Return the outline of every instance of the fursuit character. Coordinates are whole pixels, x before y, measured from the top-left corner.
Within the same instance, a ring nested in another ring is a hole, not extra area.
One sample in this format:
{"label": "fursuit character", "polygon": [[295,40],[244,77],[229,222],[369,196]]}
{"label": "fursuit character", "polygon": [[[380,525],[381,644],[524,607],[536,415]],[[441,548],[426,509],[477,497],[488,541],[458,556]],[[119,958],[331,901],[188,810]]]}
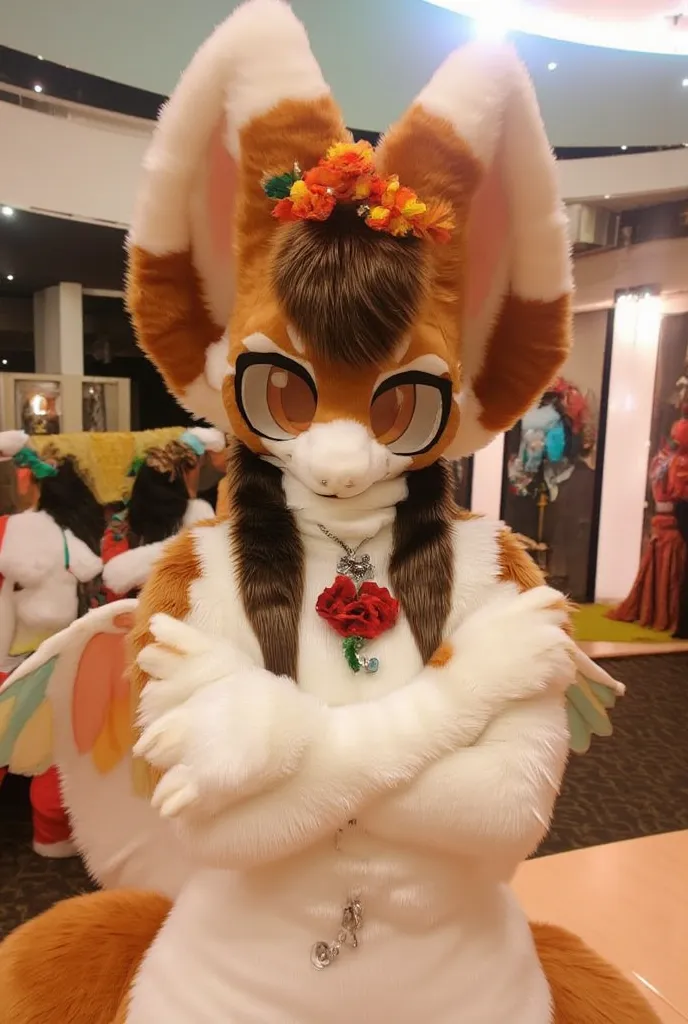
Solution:
{"label": "fursuit character", "polygon": [[[606,711],[620,688],[578,654],[567,633],[567,607],[503,527],[456,511],[444,458],[474,451],[517,420],[549,383],[569,349],[571,277],[564,213],[530,82],[512,52],[472,46],[451,56],[376,150],[352,141],[296,18],[283,0],[249,0],[203,45],[160,117],[131,233],[128,298],[140,343],[183,405],[232,435],[228,518],[192,527],[171,542],[139,598],[100,609],[45,646],[0,693],[6,699],[52,663],[47,695],[53,709],[56,749],[78,842],[100,881],[129,887],[67,902],[11,935],[0,948],[1,1024],[218,1024],[343,1024],[352,1020],[444,1024],[645,1024],[656,1019],[631,984],[569,934],[528,924],[508,885],[514,871],[545,835],[568,752],[567,703],[579,748],[609,726]],[[130,697],[138,708],[132,762]],[[125,636],[135,661],[123,673]],[[110,666],[98,687],[94,666]]]}

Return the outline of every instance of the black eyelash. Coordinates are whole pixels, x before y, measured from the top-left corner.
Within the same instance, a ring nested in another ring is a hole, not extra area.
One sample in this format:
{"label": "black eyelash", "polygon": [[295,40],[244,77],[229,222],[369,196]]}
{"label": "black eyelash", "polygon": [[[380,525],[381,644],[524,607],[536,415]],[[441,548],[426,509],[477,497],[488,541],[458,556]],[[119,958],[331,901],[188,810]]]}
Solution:
{"label": "black eyelash", "polygon": [[270,440],[277,440],[255,428],[244,406],[242,394],[242,382],[244,374],[249,367],[260,364],[283,369],[299,377],[308,385],[317,406],[318,396],[316,385],[313,379],[306,369],[299,363],[283,355],[276,353],[245,352],[239,355],[236,361],[235,380],[235,400],[240,414],[251,431],[258,436]]}
{"label": "black eyelash", "polygon": [[450,416],[453,391],[452,381],[448,378],[439,377],[433,374],[417,370],[403,371],[388,378],[379,385],[373,396],[371,404],[381,395],[388,391],[405,384],[422,385],[434,387],[440,392],[442,403],[442,413],[439,426],[434,436],[429,443],[422,449],[406,454],[410,456],[417,456],[423,454],[432,448],[445,429]]}

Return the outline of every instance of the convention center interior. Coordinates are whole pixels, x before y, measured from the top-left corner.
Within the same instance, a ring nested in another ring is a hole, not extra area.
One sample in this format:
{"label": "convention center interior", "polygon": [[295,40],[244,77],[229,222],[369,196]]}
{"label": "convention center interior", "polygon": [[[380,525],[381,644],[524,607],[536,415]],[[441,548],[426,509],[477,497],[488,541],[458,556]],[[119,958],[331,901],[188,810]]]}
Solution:
{"label": "convention center interior", "polygon": [[0,1024],[634,1024],[688,1022],[688,2],[681,0],[37,0],[29,5],[0,0]]}

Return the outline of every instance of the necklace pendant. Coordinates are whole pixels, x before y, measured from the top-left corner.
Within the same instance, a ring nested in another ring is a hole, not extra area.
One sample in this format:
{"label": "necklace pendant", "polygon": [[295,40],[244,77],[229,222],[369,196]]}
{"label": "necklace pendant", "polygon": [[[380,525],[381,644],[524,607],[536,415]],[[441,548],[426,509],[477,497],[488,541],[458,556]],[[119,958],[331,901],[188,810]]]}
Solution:
{"label": "necklace pendant", "polygon": [[375,571],[374,567],[368,554],[363,554],[358,557],[353,553],[347,553],[340,558],[337,564],[337,572],[352,579],[358,587],[364,582],[370,580],[374,577]]}

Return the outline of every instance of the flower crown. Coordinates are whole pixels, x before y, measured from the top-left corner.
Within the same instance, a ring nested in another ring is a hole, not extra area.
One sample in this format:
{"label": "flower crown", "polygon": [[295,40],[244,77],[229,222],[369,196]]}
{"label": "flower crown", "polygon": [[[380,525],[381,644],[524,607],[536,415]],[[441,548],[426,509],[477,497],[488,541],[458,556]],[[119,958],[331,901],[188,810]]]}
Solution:
{"label": "flower crown", "polygon": [[304,220],[326,221],[338,203],[353,204],[369,228],[398,237],[413,236],[442,243],[447,242],[455,225],[451,205],[442,201],[423,203],[414,191],[401,185],[396,175],[382,177],[375,170],[374,151],[370,143],[362,141],[357,143],[339,143],[332,145],[317,166],[303,173],[296,162],[292,171],[266,178],[262,183],[265,194],[276,202],[272,215],[283,223]]}

